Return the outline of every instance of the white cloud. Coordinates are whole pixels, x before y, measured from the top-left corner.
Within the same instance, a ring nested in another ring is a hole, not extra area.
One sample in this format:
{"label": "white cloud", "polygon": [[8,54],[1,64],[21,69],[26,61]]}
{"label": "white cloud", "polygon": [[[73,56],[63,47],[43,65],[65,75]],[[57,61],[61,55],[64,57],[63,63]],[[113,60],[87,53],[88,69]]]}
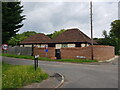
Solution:
{"label": "white cloud", "polygon": [[96,37],[102,35],[102,31],[105,30],[107,30],[109,33],[110,27],[110,25],[112,21],[116,20],[118,16],[117,3],[95,3],[93,8],[94,8],[93,12],[94,12],[93,16],[94,14],[94,20],[93,18],[94,24],[94,36]]}
{"label": "white cloud", "polygon": [[120,0],[20,0],[23,2],[87,2],[91,1],[96,2],[118,2]]}
{"label": "white cloud", "polygon": [[[21,29],[19,33],[21,33],[25,31],[32,30],[36,31],[37,32],[47,33],[51,33],[55,31],[55,30],[59,30],[65,28],[78,28],[89,36],[90,36],[90,32],[89,9],[89,3],[87,2],[23,2],[24,8],[24,13],[26,16],[26,20],[24,21],[24,25]],[[103,29],[109,31],[110,25],[110,24],[113,20],[117,19],[117,3],[113,3],[105,2],[101,3],[95,2],[93,4],[93,14],[94,32],[94,37],[101,37]]]}

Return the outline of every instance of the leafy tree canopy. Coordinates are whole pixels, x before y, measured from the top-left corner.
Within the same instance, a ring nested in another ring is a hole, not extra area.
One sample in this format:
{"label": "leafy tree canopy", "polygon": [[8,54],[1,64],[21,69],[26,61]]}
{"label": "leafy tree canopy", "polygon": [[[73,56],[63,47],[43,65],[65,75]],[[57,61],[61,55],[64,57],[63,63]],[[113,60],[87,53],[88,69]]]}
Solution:
{"label": "leafy tree canopy", "polygon": [[112,22],[111,25],[111,32],[110,30],[111,35],[113,35],[120,39],[120,20],[116,20]]}
{"label": "leafy tree canopy", "polygon": [[60,34],[66,31],[65,29],[61,29],[60,31],[54,31],[54,33],[46,35],[49,36],[51,38],[55,38],[56,37]]}
{"label": "leafy tree canopy", "polygon": [[[17,34],[8,41],[8,44],[14,46],[18,44],[20,44],[18,43],[29,37],[36,34],[39,34],[34,31],[26,31],[28,32],[24,32],[21,34]],[[51,34],[47,34],[48,37],[53,38],[57,36],[66,30],[63,29],[59,31],[55,31],[55,32]]]}
{"label": "leafy tree canopy", "polygon": [[18,44],[18,43],[31,36],[37,34],[35,31],[26,31],[28,32],[24,32],[21,34],[16,34],[16,36],[12,37],[8,42],[8,44],[13,46]]}
{"label": "leafy tree canopy", "polygon": [[108,32],[104,30],[103,33],[103,37],[105,38],[96,38],[93,40],[95,40],[101,45],[108,45],[116,47],[115,48],[115,54],[120,54],[119,50],[120,52],[120,20],[116,20],[112,22],[111,25],[111,29],[108,35],[107,33]]}

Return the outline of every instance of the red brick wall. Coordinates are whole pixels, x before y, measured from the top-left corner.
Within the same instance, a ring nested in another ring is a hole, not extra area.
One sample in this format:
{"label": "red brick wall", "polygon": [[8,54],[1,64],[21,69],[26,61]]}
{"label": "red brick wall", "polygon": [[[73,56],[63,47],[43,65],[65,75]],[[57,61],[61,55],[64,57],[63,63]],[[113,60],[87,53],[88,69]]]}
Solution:
{"label": "red brick wall", "polygon": [[91,54],[90,56],[91,49],[88,47],[77,47],[75,48],[62,48],[61,51],[61,58],[64,59],[79,59],[75,56],[84,56],[88,58],[86,59],[91,59]]}
{"label": "red brick wall", "polygon": [[39,55],[40,57],[49,57],[47,58],[55,57],[55,48],[51,47],[48,48],[47,56],[46,55],[45,48],[39,48],[35,47],[34,50],[34,55]]}
{"label": "red brick wall", "polygon": [[[61,48],[61,58],[64,59],[79,59],[75,56],[85,56],[87,60],[88,59],[91,59],[91,46],[87,46],[89,47],[83,47],[69,48]],[[98,45],[94,45],[93,47],[93,51],[94,59],[97,60],[106,60],[111,58],[115,56],[114,53],[114,47],[110,46]],[[48,57],[48,58],[55,57],[55,48],[53,47],[49,47],[48,50],[50,51],[47,52],[47,56],[46,55],[45,48],[36,48],[38,47],[34,48],[34,55],[40,55],[40,57]]]}
{"label": "red brick wall", "polygon": [[[73,48],[62,48],[61,51],[61,58],[64,59],[79,59],[75,56],[85,56],[87,60],[88,59],[91,59],[91,47],[89,46],[87,47]],[[97,60],[106,60],[111,58],[114,57],[114,47],[110,46],[96,45],[93,46],[93,51],[94,59]]]}
{"label": "red brick wall", "polygon": [[94,55],[94,59],[99,60],[106,60],[111,58],[115,56],[114,49],[114,47],[110,46],[99,45],[98,47],[96,44],[96,47],[95,45],[93,49],[94,53],[93,51]]}

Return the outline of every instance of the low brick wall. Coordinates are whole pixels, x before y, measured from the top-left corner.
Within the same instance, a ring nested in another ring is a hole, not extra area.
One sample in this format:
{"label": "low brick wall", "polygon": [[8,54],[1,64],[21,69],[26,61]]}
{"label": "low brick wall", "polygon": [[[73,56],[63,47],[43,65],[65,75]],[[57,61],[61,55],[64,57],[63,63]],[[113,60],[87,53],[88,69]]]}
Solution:
{"label": "low brick wall", "polygon": [[[69,48],[61,48],[60,52],[61,50],[61,59],[80,59],[76,56],[83,56],[87,58],[85,59],[91,59],[91,46],[87,46],[89,47],[83,47]],[[106,60],[111,58],[115,56],[114,51],[114,47],[110,46],[98,45],[94,45],[93,48],[93,52],[94,60]],[[48,50],[49,50],[46,55],[45,48],[39,48],[35,47],[34,50],[34,55],[40,55],[40,57],[49,57],[47,58],[55,57],[55,48],[53,47],[49,47]]]}
{"label": "low brick wall", "polygon": [[[89,47],[83,47],[77,48],[79,47],[75,48],[62,48],[61,51],[61,58],[64,59],[78,59],[77,56],[83,56],[87,58],[85,59],[91,59],[91,49],[92,51],[91,46],[87,46]],[[95,60],[106,60],[111,58],[115,56],[114,51],[114,47],[110,46],[98,45],[94,45],[93,48],[93,55]]]}
{"label": "low brick wall", "polygon": [[78,47],[74,48],[61,48],[61,58],[64,59],[78,59],[77,56],[84,56],[88,59],[91,59],[91,53],[90,55],[91,49],[92,48],[86,47]]}
{"label": "low brick wall", "polygon": [[99,45],[97,46],[98,45],[94,46],[93,51],[94,55],[94,59],[97,60],[106,60],[111,58],[115,56],[114,49],[114,47],[110,46]]}
{"label": "low brick wall", "polygon": [[49,57],[47,58],[55,57],[55,48],[54,47],[50,47],[48,48],[48,52],[46,54],[45,49],[46,48],[39,48],[35,47],[34,50],[34,55],[39,55],[41,57]]}

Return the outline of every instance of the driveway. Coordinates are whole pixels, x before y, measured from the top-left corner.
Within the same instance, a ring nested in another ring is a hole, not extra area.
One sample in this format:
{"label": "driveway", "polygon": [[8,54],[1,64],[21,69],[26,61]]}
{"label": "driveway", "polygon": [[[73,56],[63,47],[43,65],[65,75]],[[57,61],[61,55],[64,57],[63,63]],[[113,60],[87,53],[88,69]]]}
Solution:
{"label": "driveway", "polygon": [[[60,74],[64,75],[65,79],[65,83],[60,87],[63,88],[118,88],[118,63],[116,58],[115,62],[116,60],[115,64],[111,63],[107,64],[102,64],[98,65],[94,64],[90,65],[91,64],[81,64],[65,63],[55,62],[43,61],[39,61],[39,66],[46,72],[50,74],[57,72],[62,73]],[[13,58],[3,57],[3,61],[7,62],[11,64],[24,65],[31,65],[33,64],[33,60],[26,60]]]}

